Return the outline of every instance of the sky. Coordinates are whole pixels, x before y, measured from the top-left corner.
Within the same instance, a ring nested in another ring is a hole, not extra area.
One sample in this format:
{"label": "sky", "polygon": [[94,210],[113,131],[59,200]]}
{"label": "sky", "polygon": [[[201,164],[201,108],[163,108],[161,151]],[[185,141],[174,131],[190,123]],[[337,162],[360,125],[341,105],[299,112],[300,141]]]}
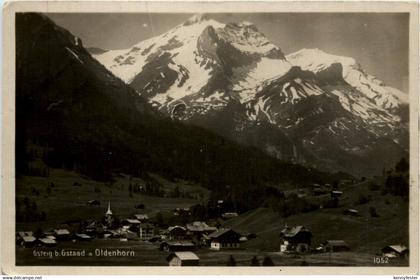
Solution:
{"label": "sky", "polygon": [[[382,80],[387,84],[406,92],[408,87],[409,17],[408,13],[273,13],[221,14],[208,14],[215,20],[225,23],[231,22],[250,21],[286,54],[294,52],[304,48],[317,48],[331,54],[354,57],[366,72]],[[68,13],[66,14],[47,14],[54,22],[81,38],[85,47],[97,47],[108,50],[128,48],[137,43],[148,38],[159,35],[182,23],[193,14],[157,14],[150,13],[112,14]]]}

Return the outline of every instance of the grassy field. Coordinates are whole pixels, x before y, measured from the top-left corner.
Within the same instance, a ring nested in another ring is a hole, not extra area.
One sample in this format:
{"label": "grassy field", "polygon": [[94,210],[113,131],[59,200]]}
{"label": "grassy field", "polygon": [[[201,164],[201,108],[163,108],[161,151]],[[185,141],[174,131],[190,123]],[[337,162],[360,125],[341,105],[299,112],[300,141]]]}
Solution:
{"label": "grassy field", "polygon": [[[305,264],[315,266],[374,266],[373,258],[384,246],[392,244],[408,244],[408,203],[400,197],[388,195],[381,195],[380,191],[370,191],[366,183],[340,188],[344,193],[340,200],[338,208],[323,209],[284,218],[269,208],[259,208],[242,214],[235,218],[225,221],[223,226],[234,229],[241,233],[256,233],[258,237],[243,244],[242,250],[224,251],[214,251],[204,248],[196,250],[201,266],[225,266],[231,254],[235,258],[237,265],[248,266],[255,255],[261,263],[265,256],[269,256],[276,266],[297,266]],[[173,218],[172,209],[179,207],[187,207],[202,202],[209,193],[199,186],[184,182],[169,182],[157,176],[153,176],[164,188],[165,193],[170,193],[177,185],[180,190],[197,194],[194,198],[186,198],[158,197],[135,193],[130,197],[128,187],[130,180],[128,176],[122,175],[116,177],[113,184],[97,182],[73,172],[56,169],[51,169],[49,177],[25,176],[17,180],[17,198],[22,202],[25,196],[38,204],[38,211],[45,211],[47,216],[46,221],[29,223],[17,223],[17,231],[53,228],[67,221],[91,219],[101,219],[104,215],[109,200],[114,214],[122,219],[137,213],[147,213],[153,217],[157,212],[161,212],[165,220]],[[128,257],[103,257],[99,256],[73,257],[35,257],[31,248],[17,247],[17,265],[94,265],[165,266],[168,253],[159,251],[156,244],[140,241],[122,242],[116,239],[105,240],[96,239],[89,242],[61,242],[54,248],[41,250],[85,250],[87,254],[99,248],[108,249],[133,250],[136,255]],[[279,234],[285,225],[293,226],[303,225],[309,228],[314,236],[311,245],[316,246],[328,239],[343,239],[352,247],[350,252],[329,254],[287,255],[279,253],[280,238]],[[360,217],[345,216],[342,211],[347,208],[359,209]],[[330,195],[306,197],[310,201],[317,202],[326,201]],[[361,194],[372,197],[370,201],[364,204],[358,204],[358,199]],[[101,202],[101,206],[90,206],[85,203],[93,198]],[[369,207],[375,208],[380,217],[371,217]],[[134,206],[140,202],[145,204],[145,210],[135,210]],[[393,261],[387,265],[407,265],[406,261]],[[131,183],[144,184],[140,178],[132,178]],[[49,195],[47,189],[52,181],[54,185]],[[33,192],[34,187],[39,194]]]}
{"label": "grassy field", "polygon": [[[134,241],[122,242],[116,239],[106,240],[97,240],[99,239],[86,242],[60,242],[55,248],[17,248],[17,265],[31,266],[36,265],[44,266],[51,265],[82,266],[103,266],[107,265],[118,266],[168,266],[166,259],[169,253],[158,250],[157,245],[143,241]],[[278,252],[263,252],[256,249],[246,248],[246,244],[244,249],[236,250],[214,251],[207,248],[198,249],[195,252],[200,259],[200,266],[226,266],[231,255],[234,257],[237,266],[250,266],[252,257],[256,256],[261,266],[264,257],[268,256],[272,259],[275,266],[300,266],[304,262],[310,266],[375,266],[373,259],[374,255],[364,253],[348,252],[327,254],[291,255],[285,255]],[[96,249],[117,250],[129,252],[134,251],[134,256],[98,256],[94,254]],[[62,250],[68,251],[84,251],[86,256],[61,256]],[[38,253],[41,252],[52,252],[53,256],[34,256],[34,251]],[[405,263],[397,260],[391,260],[391,265],[405,265]],[[56,251],[58,256],[54,255]]]}
{"label": "grassy field", "polygon": [[[67,221],[93,219],[101,219],[106,211],[109,200],[111,203],[111,208],[115,216],[122,218],[126,218],[137,213],[148,213],[152,217],[158,212],[167,212],[167,214],[177,207],[188,207],[201,201],[197,199],[187,198],[158,197],[135,193],[130,198],[128,189],[129,183],[129,177],[124,175],[115,177],[115,181],[113,184],[98,182],[82,176],[78,173],[59,169],[50,169],[50,177],[24,176],[17,179],[16,192],[16,196],[22,204],[24,197],[28,197],[32,201],[36,202],[38,211],[44,211],[46,214],[46,221],[27,223],[17,223],[17,231],[24,230],[31,230],[35,231],[38,228],[44,228],[55,227]],[[178,184],[181,190],[190,191],[194,193],[199,193],[205,197],[208,191],[196,185],[187,184],[184,182],[174,183],[170,183],[159,177],[159,181],[164,185],[165,193]],[[100,201],[102,205],[87,205],[87,201],[95,199]],[[135,205],[142,202],[145,206],[145,209],[135,209]],[[47,189],[50,185],[52,181],[54,185],[49,195]],[[140,178],[133,178],[131,183],[142,182]],[[32,193],[34,187],[40,194]],[[95,188],[101,191],[95,193]]]}
{"label": "grassy field", "polygon": [[[408,244],[408,203],[400,197],[388,195],[381,195],[379,191],[370,191],[367,187],[365,182],[357,185],[347,187],[342,189],[344,193],[340,201],[338,208],[324,209],[283,218],[279,214],[268,208],[261,208],[250,211],[225,222],[225,226],[243,233],[249,232],[256,233],[258,238],[249,241],[246,246],[269,251],[279,250],[280,243],[279,234],[285,225],[292,226],[303,225],[309,228],[313,234],[313,245],[317,246],[326,240],[338,239],[346,241],[354,252],[377,254],[385,245],[396,244]],[[346,208],[353,208],[359,211],[361,217],[351,217],[342,214]],[[371,201],[365,204],[356,203],[360,194],[366,194],[371,196]],[[374,207],[380,217],[370,217],[369,207]],[[323,199],[327,199],[327,194]],[[318,200],[323,198],[317,197]]]}

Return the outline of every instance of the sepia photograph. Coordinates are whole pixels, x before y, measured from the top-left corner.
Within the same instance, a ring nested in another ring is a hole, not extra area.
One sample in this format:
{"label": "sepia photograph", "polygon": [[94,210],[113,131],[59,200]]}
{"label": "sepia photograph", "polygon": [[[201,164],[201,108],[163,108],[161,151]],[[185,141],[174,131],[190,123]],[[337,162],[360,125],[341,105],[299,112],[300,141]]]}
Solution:
{"label": "sepia photograph", "polygon": [[12,194],[8,196],[13,239],[10,244],[16,267],[173,267],[314,267],[412,268],[418,260],[418,185],[417,146],[418,80],[415,76],[418,50],[411,48],[411,26],[417,15],[405,9],[384,12],[338,11],[312,12],[305,10],[251,9],[216,11],[201,4],[199,12],[152,9],[121,11],[25,9],[13,13],[13,79],[11,92],[5,92],[14,103],[12,112],[3,103],[3,112],[13,113],[13,146],[10,151],[14,160],[2,163],[13,169]]}

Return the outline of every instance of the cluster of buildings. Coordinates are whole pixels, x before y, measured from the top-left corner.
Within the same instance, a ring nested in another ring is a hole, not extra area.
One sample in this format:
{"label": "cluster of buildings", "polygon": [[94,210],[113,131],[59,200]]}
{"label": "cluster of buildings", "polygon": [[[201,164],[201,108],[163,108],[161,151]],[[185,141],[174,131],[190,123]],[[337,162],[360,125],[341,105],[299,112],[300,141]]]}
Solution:
{"label": "cluster of buildings", "polygon": [[[317,247],[312,247],[312,241],[313,235],[311,231],[307,228],[303,226],[288,227],[287,224],[284,229],[280,233],[281,242],[280,247],[280,252],[285,253],[306,253],[325,252],[329,253],[336,252],[345,252],[351,250],[350,246],[343,240],[327,240],[321,244]],[[382,256],[392,258],[408,258],[408,248],[403,245],[389,245],[381,249]]]}
{"label": "cluster of buildings", "polygon": [[[176,225],[163,229],[150,222],[147,214],[137,214],[118,223],[118,227],[113,226],[115,219],[109,202],[103,222],[90,221],[81,231],[73,234],[66,228],[61,228],[39,232],[35,236],[33,232],[17,232],[17,244],[27,247],[42,246],[48,247],[56,246],[58,242],[67,240],[78,241],[89,241],[95,237],[116,238],[121,241],[136,240],[148,241],[157,244],[158,249],[170,253],[167,259],[169,265],[199,265],[199,257],[193,252],[198,248],[207,248],[211,250],[240,249],[242,243],[252,238],[256,238],[255,234],[243,235],[231,229],[213,227],[202,221],[197,221],[183,225]],[[313,233],[303,225],[291,227],[286,225],[280,233],[280,253],[287,253],[343,252],[351,250],[349,245],[343,240],[327,240],[317,247],[312,246]],[[382,248],[382,255],[391,258],[408,258],[408,248],[403,245],[390,245]],[[183,209],[177,213],[185,212],[187,209]]]}
{"label": "cluster of buildings", "polygon": [[[199,248],[208,248],[212,250],[235,249],[241,248],[241,242],[247,241],[247,237],[242,235],[231,229],[226,229],[210,226],[206,223],[202,221],[197,221],[181,225],[177,225],[166,228],[162,228],[149,221],[149,216],[146,214],[136,214],[129,218],[118,221],[118,226],[116,226],[116,219],[113,214],[110,203],[108,203],[108,207],[105,213],[103,221],[88,221],[83,227],[78,229],[76,233],[66,228],[61,228],[45,231],[35,234],[32,232],[19,232],[17,235],[17,245],[28,247],[41,246],[50,247],[55,246],[61,241],[85,241],[90,240],[96,237],[103,238],[113,238],[121,241],[138,240],[149,241],[158,245],[158,249],[171,253],[168,257],[168,264],[173,265],[186,262],[189,264],[197,263],[198,257],[192,252]],[[190,209],[184,208],[180,209],[178,208],[174,210],[174,215],[188,215]],[[230,213],[226,216],[235,216],[236,213]]]}

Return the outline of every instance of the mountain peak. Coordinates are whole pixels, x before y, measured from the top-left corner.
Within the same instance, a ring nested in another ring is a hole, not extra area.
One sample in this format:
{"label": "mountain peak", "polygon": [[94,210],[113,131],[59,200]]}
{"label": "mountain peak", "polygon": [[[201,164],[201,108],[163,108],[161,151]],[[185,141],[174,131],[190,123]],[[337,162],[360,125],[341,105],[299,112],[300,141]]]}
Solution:
{"label": "mountain peak", "polygon": [[183,25],[186,26],[191,25],[197,23],[201,23],[201,22],[210,20],[210,19],[209,15],[205,14],[195,14],[186,21],[185,21]]}

